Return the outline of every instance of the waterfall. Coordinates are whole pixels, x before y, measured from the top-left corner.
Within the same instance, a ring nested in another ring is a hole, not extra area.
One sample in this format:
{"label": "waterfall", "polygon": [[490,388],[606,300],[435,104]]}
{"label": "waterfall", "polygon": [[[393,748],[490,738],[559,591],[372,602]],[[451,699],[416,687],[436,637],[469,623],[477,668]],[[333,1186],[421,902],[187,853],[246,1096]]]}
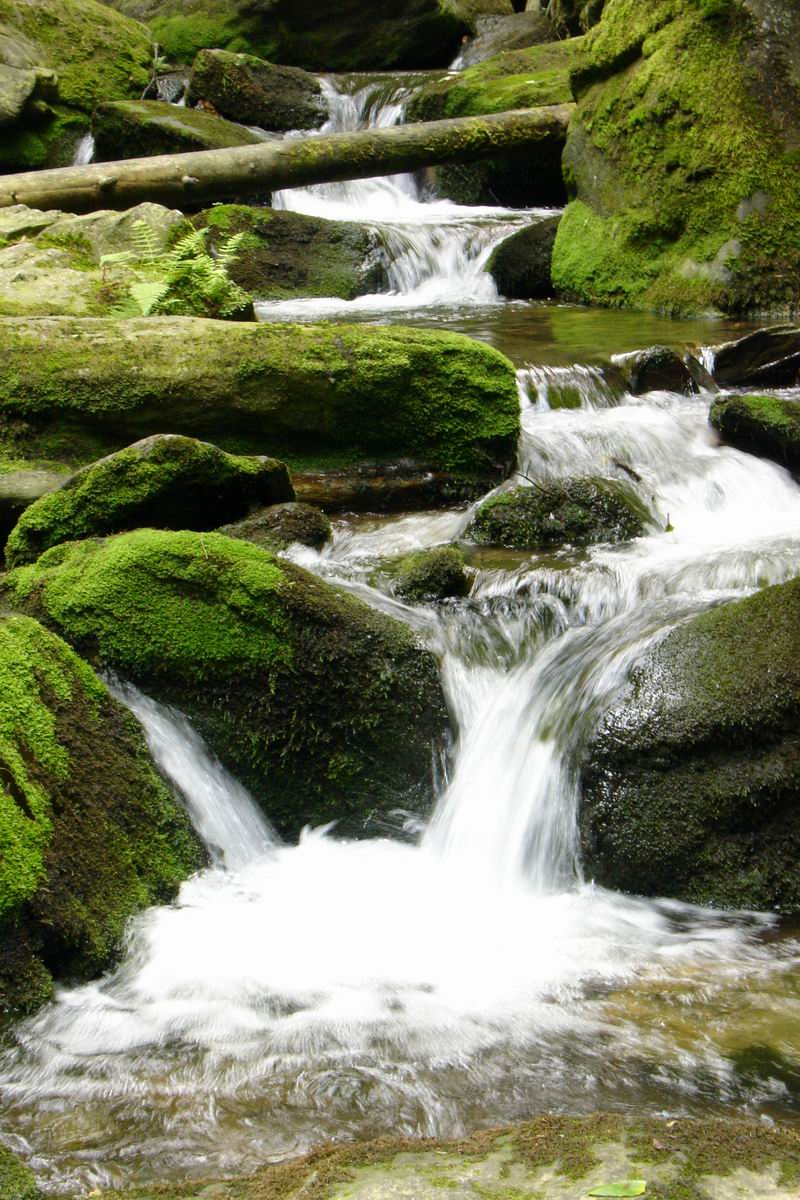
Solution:
{"label": "waterfall", "polygon": [[80,139],[77,145],[73,157],[72,166],[81,166],[90,164],[93,160],[95,152],[95,139],[91,133],[86,133]]}
{"label": "waterfall", "polygon": [[245,866],[260,858],[278,843],[278,838],[250,795],[208,751],[202,740],[183,715],[154,701],[129,683],[111,677],[108,681],[111,692],[129,708],[143,727],[150,752],[155,762],[183,799],[195,829],[209,852],[213,863],[231,870]]}
{"label": "waterfall", "polygon": [[[501,208],[462,206],[425,196],[414,175],[403,175],[294,189],[273,194],[272,206],[317,217],[362,222],[375,232],[386,276],[387,291],[347,301],[330,298],[258,303],[258,314],[265,319],[313,319],[331,314],[417,309],[423,307],[497,304],[499,299],[493,278],[484,270],[493,249],[502,240],[538,218],[551,215],[551,209],[516,211]],[[356,77],[321,80],[330,114],[322,133],[344,132],[366,127],[389,127],[399,122],[417,79],[399,77],[392,87],[373,79],[365,83]]]}

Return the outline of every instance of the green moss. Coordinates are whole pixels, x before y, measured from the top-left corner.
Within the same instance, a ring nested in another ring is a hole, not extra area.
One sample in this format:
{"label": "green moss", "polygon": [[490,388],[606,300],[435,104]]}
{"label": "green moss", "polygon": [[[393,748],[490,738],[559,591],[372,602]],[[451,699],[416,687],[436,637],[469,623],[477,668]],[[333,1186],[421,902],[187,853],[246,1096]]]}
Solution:
{"label": "green moss", "polygon": [[262,139],[241,126],[208,112],[177,106],[162,101],[139,100],[102,103],[95,109],[92,124],[96,145],[96,161],[113,161],[117,159],[216,149],[259,144]]}
{"label": "green moss", "polygon": [[87,461],[128,444],[131,438],[162,430],[167,403],[171,428],[227,445],[226,436],[256,453],[267,447],[282,459],[351,455],[374,461],[406,459],[471,480],[501,478],[513,457],[519,425],[519,407],[514,366],[497,351],[457,334],[393,327],[244,324],[189,318],[127,321],[51,318],[28,322],[0,318],[0,340],[6,371],[0,387],[0,424],[5,423],[9,453]]}
{"label": "green moss", "polygon": [[602,22],[585,37],[586,58],[572,74],[580,103],[569,134],[564,163],[568,186],[576,195],[560,225],[553,257],[553,279],[561,296],[598,303],[654,308],[676,314],[713,310],[732,312],[792,307],[800,274],[800,177],[786,159],[800,131],[800,101],[785,76],[779,55],[767,48],[740,5],[732,5],[724,21],[710,18],[694,0],[660,0],[644,6],[632,0],[608,0]]}
{"label": "green moss", "polygon": [[6,1148],[0,1146],[0,1200],[42,1200],[42,1194],[38,1189],[32,1172],[25,1166]]}
{"label": "green moss", "polygon": [[273,50],[275,45],[259,36],[257,22],[244,19],[236,11],[197,11],[186,14],[177,13],[155,18],[151,25],[153,37],[170,60],[180,63],[190,63],[200,50],[207,48],[220,48],[235,52],[248,51]]}
{"label": "green moss", "polygon": [[651,516],[633,490],[618,481],[592,477],[538,481],[530,487],[519,487],[490,498],[479,507],[464,536],[480,545],[491,545],[512,549],[529,550],[564,544],[584,545],[597,542],[622,540],[640,536],[652,521]]}
{"label": "green moss", "polygon": [[212,529],[223,520],[241,517],[255,505],[281,502],[294,495],[284,465],[272,459],[231,456],[209,444],[171,434],[148,439],[80,471],[60,488],[41,497],[23,512],[6,545],[6,561],[10,566],[32,561],[47,549],[63,542],[143,526],[166,528]]}
{"label": "green moss", "polygon": [[357,829],[371,811],[428,803],[431,741],[444,730],[445,713],[436,666],[409,630],[358,601],[246,541],[209,533],[140,530],[98,542],[73,543],[50,550],[31,567],[20,568],[6,577],[7,592],[16,603],[45,616],[73,645],[187,712],[225,763],[252,788],[280,829],[294,833],[305,824],[345,818]]}
{"label": "green moss", "polygon": [[90,668],[65,643],[25,616],[0,617],[0,970],[0,1009],[30,1009],[48,998],[52,976],[84,976],[106,967],[121,941],[127,919],[137,909],[172,896],[179,883],[202,859],[186,818],[151,767],[138,726],[111,699]]}
{"label": "green moss", "polygon": [[730,443],[740,448],[764,455],[795,471],[800,469],[800,405],[795,401],[774,396],[758,395],[736,395],[717,398],[711,406],[710,419],[712,426]]}
{"label": "green moss", "polygon": [[399,565],[395,580],[395,586],[398,594],[411,603],[465,596],[469,590],[469,582],[464,569],[464,559],[459,550],[453,547],[441,547],[412,554],[403,559]]}

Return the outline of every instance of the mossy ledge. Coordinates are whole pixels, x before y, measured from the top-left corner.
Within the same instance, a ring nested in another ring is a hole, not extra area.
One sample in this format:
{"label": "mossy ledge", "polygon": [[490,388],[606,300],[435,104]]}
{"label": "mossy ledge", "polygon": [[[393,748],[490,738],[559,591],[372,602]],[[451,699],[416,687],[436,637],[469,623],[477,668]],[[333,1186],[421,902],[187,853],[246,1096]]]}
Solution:
{"label": "mossy ledge", "polygon": [[[476,1195],[501,1200],[576,1200],[597,1185],[628,1178],[644,1178],[648,1195],[661,1200],[697,1200],[710,1194],[746,1198],[763,1195],[794,1200],[800,1173],[800,1138],[796,1131],[738,1120],[629,1118],[614,1113],[580,1117],[544,1114],[516,1127],[482,1131],[460,1141],[390,1138],[368,1142],[322,1147],[303,1158],[262,1168],[249,1177],[213,1182],[213,1195],[220,1200],[288,1200],[301,1194],[309,1200],[378,1200],[394,1194],[423,1199],[445,1192],[456,1200],[468,1200]],[[104,1200],[177,1200],[206,1194],[202,1184],[185,1187],[156,1186],[103,1194]]]}
{"label": "mossy ledge", "polygon": [[197,318],[115,319],[0,318],[0,353],[5,367],[0,390],[0,427],[9,453],[28,458],[43,457],[81,464],[163,429],[204,438],[234,453],[271,453],[290,463],[299,457],[323,470],[326,462],[393,461],[404,459],[472,481],[498,481],[512,463],[520,423],[514,366],[499,352],[459,334],[394,327],[331,325],[293,326],[223,322]]}
{"label": "mossy ledge", "polygon": [[627,686],[602,723],[584,759],[581,826],[587,869],[602,885],[646,895],[671,896],[697,904],[800,913],[800,832],[796,821],[800,768],[800,581],[796,579],[702,613],[677,628],[641,658]]}
{"label": "mossy ledge", "polygon": [[102,540],[71,543],[51,549],[32,565],[6,576],[6,597],[43,618],[93,661],[141,684],[151,694],[186,711],[224,763],[250,787],[280,831],[295,835],[304,824],[340,820],[346,830],[359,831],[372,812],[405,807],[424,810],[431,800],[431,746],[445,733],[447,721],[436,661],[404,625],[249,542],[214,533],[170,532],[143,529]]}
{"label": "mossy ledge", "polygon": [[119,946],[127,920],[136,910],[171,899],[181,881],[205,861],[185,814],[152,767],[139,727],[68,645],[29,617],[0,615],[0,1011],[30,1011],[49,997],[53,978],[70,981],[95,975],[111,962]]}

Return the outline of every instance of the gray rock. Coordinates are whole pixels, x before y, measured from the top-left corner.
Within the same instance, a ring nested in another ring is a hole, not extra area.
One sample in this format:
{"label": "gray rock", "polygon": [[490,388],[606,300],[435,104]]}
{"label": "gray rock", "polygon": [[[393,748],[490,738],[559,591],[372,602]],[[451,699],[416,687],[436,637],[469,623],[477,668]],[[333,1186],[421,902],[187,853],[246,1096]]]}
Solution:
{"label": "gray rock", "polygon": [[137,157],[260,144],[261,139],[241,126],[208,112],[181,107],[158,101],[120,101],[98,105],[93,115],[92,126],[95,139],[95,159],[99,162]]}
{"label": "gray rock", "polygon": [[296,542],[318,550],[332,537],[331,523],[321,509],[306,503],[289,501],[264,508],[240,521],[221,527],[219,531],[229,536],[244,539],[268,549],[284,549]]}
{"label": "gray rock", "polygon": [[193,65],[187,93],[187,100],[193,104],[200,100],[210,102],[222,117],[275,132],[319,128],[327,118],[328,113],[319,81],[311,74],[298,68],[278,66],[252,55],[236,54],[221,50],[203,50],[197,56]]}
{"label": "gray rock", "polygon": [[501,52],[526,48],[532,45],[555,41],[558,36],[557,30],[548,17],[539,12],[526,11],[507,16],[494,16],[479,18],[475,35],[465,44],[460,56],[460,67],[467,67],[483,61]]}
{"label": "gray rock", "polygon": [[26,508],[47,493],[59,487],[66,478],[66,474],[33,469],[16,471],[0,475],[0,545],[4,545],[9,534]]}

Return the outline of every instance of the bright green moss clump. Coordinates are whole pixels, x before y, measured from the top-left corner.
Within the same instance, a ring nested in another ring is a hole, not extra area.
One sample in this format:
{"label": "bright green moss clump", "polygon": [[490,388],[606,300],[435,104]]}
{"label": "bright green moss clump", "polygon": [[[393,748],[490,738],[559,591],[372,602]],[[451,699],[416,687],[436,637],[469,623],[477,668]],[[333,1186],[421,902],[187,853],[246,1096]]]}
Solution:
{"label": "bright green moss clump", "polygon": [[628,688],[605,719],[586,757],[581,823],[588,869],[603,885],[647,895],[666,895],[698,903],[796,913],[800,910],[800,836],[796,816],[800,763],[797,717],[800,710],[800,583],[796,580],[705,612],[677,628],[645,656],[632,674]]}
{"label": "bright green moss clump", "polygon": [[430,788],[431,742],[443,732],[446,719],[436,664],[406,627],[247,541],[212,533],[170,532],[142,529],[102,541],[73,543],[50,550],[32,566],[19,568],[6,579],[13,600],[52,623],[71,644],[188,713],[223,761],[252,789],[280,830],[293,834],[305,824],[344,819],[359,829],[370,812],[428,803]]}
{"label": "bright green moss clump", "polygon": [[[800,174],[796,164],[800,139],[800,95],[792,80],[780,43],[755,22],[737,1],[724,6],[692,0],[607,0],[601,22],[585,37],[585,60],[572,74],[579,108],[570,128],[564,159],[566,182],[574,198],[559,227],[553,258],[553,280],[560,295],[588,302],[658,309],[677,314],[715,310],[731,313],[784,310],[795,305],[800,281]],[[791,0],[775,0],[774,7],[789,29],[798,29],[800,14]]]}
{"label": "bright green moss clump", "polygon": [[0,1200],[42,1200],[42,1194],[37,1187],[32,1172],[25,1166],[6,1148],[0,1146]]}
{"label": "bright green moss clump", "polygon": [[202,858],[185,816],[151,766],[139,728],[109,695],[92,671],[63,641],[26,616],[0,616],[0,1010],[33,1008],[48,996],[52,977],[87,976],[106,966],[120,943],[127,919],[139,908],[168,898]]}
{"label": "bright green moss clump", "polygon": [[711,406],[710,419],[712,425],[726,441],[739,448],[763,455],[795,471],[800,470],[800,404],[790,399],[764,395],[731,395],[716,399]]}

